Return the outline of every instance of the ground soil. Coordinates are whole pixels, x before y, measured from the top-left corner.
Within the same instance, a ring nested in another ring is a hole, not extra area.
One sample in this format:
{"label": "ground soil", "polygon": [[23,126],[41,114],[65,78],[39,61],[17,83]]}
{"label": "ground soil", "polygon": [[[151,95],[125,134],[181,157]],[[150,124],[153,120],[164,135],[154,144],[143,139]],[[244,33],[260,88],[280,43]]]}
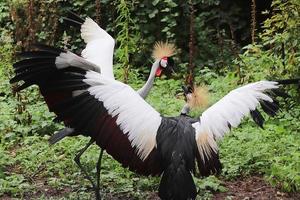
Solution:
{"label": "ground soil", "polygon": [[265,181],[262,177],[258,176],[252,176],[250,177],[241,179],[233,181],[224,181],[224,185],[228,190],[227,192],[214,194],[213,200],[233,199],[234,200],[300,200],[300,193],[288,193],[280,192],[278,189],[271,186],[267,183]]}
{"label": "ground soil", "polygon": [[[231,181],[224,181],[224,186],[229,190],[226,192],[215,193],[212,199],[215,200],[248,200],[300,200],[300,193],[286,193],[282,192],[278,189],[271,186],[267,183],[265,181],[262,177],[258,176],[250,176],[252,177],[242,178],[237,180]],[[51,197],[58,198],[63,197],[67,193],[71,191],[71,188],[66,188],[63,190],[57,190],[50,187],[46,184],[40,182],[37,192],[33,194],[25,194],[24,199],[37,199],[41,196]],[[130,200],[131,198],[126,195],[119,195],[105,194],[105,199],[110,200]],[[148,196],[147,200],[160,200],[156,192],[151,192]],[[8,195],[5,195],[0,198],[2,200],[9,200],[13,199]]]}

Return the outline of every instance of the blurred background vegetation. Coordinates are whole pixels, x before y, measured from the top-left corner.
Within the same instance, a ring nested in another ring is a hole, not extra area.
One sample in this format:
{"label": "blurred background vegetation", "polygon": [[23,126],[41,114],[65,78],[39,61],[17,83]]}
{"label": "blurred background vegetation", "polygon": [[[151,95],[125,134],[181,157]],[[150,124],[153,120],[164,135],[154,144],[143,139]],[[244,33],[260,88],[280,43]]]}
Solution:
{"label": "blurred background vegetation", "polygon": [[[17,52],[28,48],[34,43],[43,43],[69,49],[79,53],[85,47],[78,31],[65,26],[62,22],[62,16],[66,16],[68,9],[84,17],[89,16],[95,20],[116,39],[114,60],[116,77],[120,80],[126,81],[135,88],[139,88],[147,78],[151,65],[151,53],[154,42],[160,40],[174,42],[179,49],[175,57],[177,68],[177,74],[171,81],[163,77],[155,82],[155,86],[147,101],[165,115],[178,115],[184,101],[175,97],[182,84],[206,84],[211,94],[211,104],[238,85],[263,79],[279,79],[300,77],[300,0],[267,0],[263,1],[249,0],[242,1],[238,0],[156,0],[152,1],[128,0],[1,0],[0,5],[0,197],[30,198],[31,193],[40,198],[49,198],[49,196],[89,199],[92,192],[87,188],[88,184],[72,161],[75,152],[87,141],[83,138],[77,139],[66,139],[54,147],[49,147],[47,140],[52,133],[61,126],[52,122],[53,114],[48,112],[37,89],[33,87],[15,95],[8,81],[13,76],[12,67]],[[197,181],[203,192],[201,198],[210,199],[213,192],[225,190],[220,181],[257,174],[264,176],[267,182],[287,192],[300,192],[300,124],[299,87],[286,87],[292,98],[283,102],[282,111],[278,118],[268,120],[265,130],[258,129],[250,120],[245,122],[221,143],[221,155],[224,166],[223,174],[219,178],[215,177]],[[102,178],[104,191],[108,194],[139,199],[147,197],[157,189],[158,180],[154,178],[149,179],[135,175],[124,169],[106,155]],[[98,152],[97,147],[93,147],[83,158],[92,172]]]}

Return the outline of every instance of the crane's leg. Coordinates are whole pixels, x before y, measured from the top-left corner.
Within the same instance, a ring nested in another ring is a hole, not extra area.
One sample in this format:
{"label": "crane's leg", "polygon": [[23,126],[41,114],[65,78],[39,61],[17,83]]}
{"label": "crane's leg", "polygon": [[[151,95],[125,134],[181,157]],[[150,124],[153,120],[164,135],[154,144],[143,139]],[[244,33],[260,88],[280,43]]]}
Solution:
{"label": "crane's leg", "polygon": [[101,163],[104,150],[101,148],[100,153],[97,164],[97,188],[100,192],[100,179],[101,167]]}
{"label": "crane's leg", "polygon": [[80,158],[83,153],[88,149],[90,145],[94,143],[94,141],[95,140],[91,139],[84,148],[81,149],[75,157],[74,160],[75,162],[79,167],[84,174],[85,176],[91,183],[95,192],[96,198],[96,200],[100,200],[101,199],[100,195],[100,191],[99,190],[93,181],[92,178],[91,178],[83,167],[80,161]]}

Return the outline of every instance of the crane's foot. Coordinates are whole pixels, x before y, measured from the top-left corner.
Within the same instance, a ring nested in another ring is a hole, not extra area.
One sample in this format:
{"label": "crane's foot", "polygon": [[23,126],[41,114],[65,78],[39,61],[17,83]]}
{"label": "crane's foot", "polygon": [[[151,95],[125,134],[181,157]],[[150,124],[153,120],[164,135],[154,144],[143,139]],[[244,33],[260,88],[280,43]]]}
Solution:
{"label": "crane's foot", "polygon": [[[90,182],[94,191],[95,191],[96,200],[101,200],[100,191],[98,180],[97,181],[97,186],[94,182],[82,165],[80,161],[80,158],[84,152],[88,149],[90,145],[94,143],[94,141],[95,140],[91,139],[84,148],[81,149],[75,157],[74,160],[75,162],[81,170],[85,176]],[[97,174],[98,172],[98,166],[97,167]],[[97,177],[98,179],[98,174]],[[96,164],[98,165],[98,163]],[[98,161],[99,163],[99,160]],[[100,162],[101,164],[101,161]],[[100,167],[101,169],[101,166]],[[100,175],[99,176],[100,178]]]}

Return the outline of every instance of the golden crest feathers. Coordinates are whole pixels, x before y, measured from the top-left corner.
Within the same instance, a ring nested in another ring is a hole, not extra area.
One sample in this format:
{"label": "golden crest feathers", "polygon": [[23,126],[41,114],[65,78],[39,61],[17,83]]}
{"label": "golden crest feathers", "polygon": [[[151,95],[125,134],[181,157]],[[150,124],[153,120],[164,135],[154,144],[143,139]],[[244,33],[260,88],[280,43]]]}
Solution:
{"label": "golden crest feathers", "polygon": [[187,102],[191,109],[206,108],[208,106],[209,100],[209,96],[208,89],[206,87],[202,86],[194,86],[194,90],[193,91],[189,96],[189,98],[187,98]]}
{"label": "golden crest feathers", "polygon": [[174,44],[172,43],[164,42],[160,41],[155,43],[154,48],[152,53],[152,57],[156,60],[160,59],[164,57],[169,57],[174,55],[176,51],[176,48]]}

